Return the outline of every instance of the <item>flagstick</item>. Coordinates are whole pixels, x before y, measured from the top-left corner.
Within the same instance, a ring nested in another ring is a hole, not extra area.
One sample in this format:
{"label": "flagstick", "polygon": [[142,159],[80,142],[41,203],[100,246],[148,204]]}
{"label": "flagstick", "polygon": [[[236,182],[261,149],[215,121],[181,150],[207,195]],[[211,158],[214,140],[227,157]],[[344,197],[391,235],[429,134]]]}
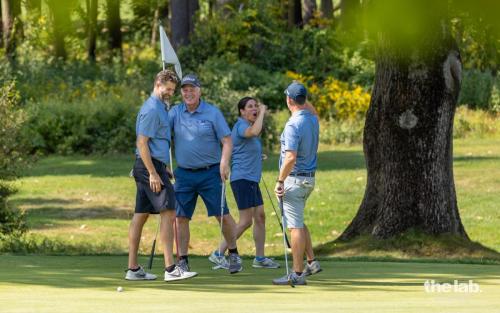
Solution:
{"label": "flagstick", "polygon": [[[173,64],[175,68],[176,73],[179,79],[182,79],[182,72],[181,65],[175,52],[168,38],[165,33],[165,31],[160,22],[159,25],[159,32],[161,53],[162,63],[163,70],[165,70],[165,63]],[[173,224],[174,226],[174,235],[176,247],[177,261],[180,257],[179,252],[179,247],[177,227],[177,220],[175,219]],[[175,181],[175,177],[173,175],[173,166],[171,146],[169,148],[170,164],[170,170],[173,178]],[[168,105],[168,109],[170,109],[170,102]]]}

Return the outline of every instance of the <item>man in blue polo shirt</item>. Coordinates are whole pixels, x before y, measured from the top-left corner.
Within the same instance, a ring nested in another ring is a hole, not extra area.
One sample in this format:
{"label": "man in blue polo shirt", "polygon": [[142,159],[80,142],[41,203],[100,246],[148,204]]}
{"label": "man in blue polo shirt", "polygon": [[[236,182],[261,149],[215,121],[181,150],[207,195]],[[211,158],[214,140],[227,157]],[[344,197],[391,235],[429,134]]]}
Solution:
{"label": "man in blue polo shirt", "polygon": [[174,93],[178,79],[172,71],[164,70],[157,74],[154,84],[154,89],[149,99],[145,101],[138,114],[136,122],[137,147],[136,152],[136,160],[134,165],[133,172],[137,187],[135,212],[129,228],[129,259],[125,279],[130,280],[155,280],[156,276],[147,272],[137,263],[137,254],[143,227],[150,214],[161,214],[160,235],[164,250],[165,268],[164,281],[171,281],[195,277],[197,273],[185,271],[174,263],[173,256],[173,223],[175,219],[175,198],[173,188],[170,182],[166,166],[169,162],[170,130],[167,104]]}
{"label": "man in blue polo shirt", "polygon": [[[228,178],[232,146],[231,132],[220,110],[214,106],[201,99],[201,85],[197,77],[191,74],[186,76],[182,79],[181,86],[182,103],[172,108],[169,113],[170,124],[174,133],[175,154],[177,163],[177,167],[175,171],[175,189],[177,218],[179,234],[180,258],[179,264],[187,271],[189,270],[188,255],[188,246],[190,238],[189,223],[193,215],[198,196],[200,195],[207,209],[208,216],[214,216],[221,224],[221,211],[222,185]],[[229,258],[229,271],[232,275],[242,270],[241,260],[236,245],[236,224],[228,209],[227,205],[224,205],[223,214],[222,231],[225,239],[228,244]]]}
{"label": "man in blue polo shirt", "polygon": [[[296,285],[306,285],[305,276],[317,273],[321,270],[319,262],[314,259],[311,236],[307,227],[304,223],[304,212],[306,200],[313,190],[315,182],[315,173],[317,166],[317,154],[319,138],[319,125],[316,112],[310,104],[306,103],[307,91],[303,84],[292,82],[285,91],[287,106],[292,115],[286,124],[281,137],[281,151],[279,163],[280,169],[275,189],[275,193],[283,202],[285,225],[290,229],[293,265],[293,269],[290,275],[273,280],[273,284],[286,285],[291,281]],[[307,257],[307,263],[304,270],[304,253]]]}

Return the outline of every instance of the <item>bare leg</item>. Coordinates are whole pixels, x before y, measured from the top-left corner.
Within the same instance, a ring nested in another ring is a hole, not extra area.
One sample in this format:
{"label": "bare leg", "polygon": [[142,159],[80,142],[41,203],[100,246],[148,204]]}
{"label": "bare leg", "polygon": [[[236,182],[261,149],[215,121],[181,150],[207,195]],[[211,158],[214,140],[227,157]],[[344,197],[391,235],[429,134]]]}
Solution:
{"label": "bare leg", "polygon": [[128,268],[137,268],[138,266],[137,257],[139,245],[143,227],[148,218],[149,214],[147,213],[135,213],[130,224],[129,229],[129,236],[128,234],[129,247]]}
{"label": "bare leg", "polygon": [[266,235],[265,218],[265,213],[263,205],[259,205],[254,211],[254,217],[253,236],[255,244],[256,252],[256,256],[265,257],[264,251],[265,239]]}
{"label": "bare leg", "polygon": [[291,228],[291,244],[292,248],[293,266],[293,271],[298,272],[303,272],[304,266],[304,257],[306,241],[305,236],[305,232],[304,228]]}
{"label": "bare leg", "polygon": [[[248,208],[250,209],[239,210],[239,221],[237,225],[236,226],[236,239],[238,239],[252,224],[252,218],[254,210],[254,208]],[[227,250],[228,246],[226,240],[223,240],[219,248],[220,248],[221,253],[223,253]],[[227,219],[226,220],[227,216],[226,214],[224,217],[224,224],[226,223]],[[220,223],[220,219],[218,219],[219,221]]]}
{"label": "bare leg", "polygon": [[[231,215],[232,214],[226,214],[222,217],[224,218],[222,229],[225,241],[227,242],[228,249],[232,249],[236,248],[236,223]],[[219,222],[220,224],[221,220],[220,216],[216,216],[216,218]]]}
{"label": "bare leg", "polygon": [[173,235],[174,237],[173,228],[173,224],[176,218],[175,214],[175,210],[167,210],[160,213],[161,222],[160,227],[160,235],[162,240],[164,256],[165,268],[174,264],[173,257]]}
{"label": "bare leg", "polygon": [[305,239],[305,251],[306,257],[308,261],[311,261],[315,259],[315,256],[313,250],[312,241],[310,233],[308,228],[304,223]]}
{"label": "bare leg", "polygon": [[177,217],[177,221],[179,240],[178,238],[179,244],[179,252],[181,256],[186,255],[188,255],[188,247],[190,239],[189,219],[185,217]]}

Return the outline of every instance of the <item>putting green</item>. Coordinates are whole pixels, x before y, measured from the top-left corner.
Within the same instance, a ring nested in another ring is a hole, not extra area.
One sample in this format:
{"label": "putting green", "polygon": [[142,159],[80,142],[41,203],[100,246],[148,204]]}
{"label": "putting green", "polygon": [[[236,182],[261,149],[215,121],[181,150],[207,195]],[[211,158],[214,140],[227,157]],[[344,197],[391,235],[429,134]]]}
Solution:
{"label": "putting green", "polygon": [[[223,270],[213,271],[206,257],[191,258],[192,268],[201,274],[196,278],[167,284],[161,280],[146,282],[128,282],[123,279],[126,256],[22,256],[0,255],[0,313],[21,312],[65,312],[117,312],[121,313],[154,312],[260,312],[385,312],[500,312],[500,265],[484,265],[417,263],[363,262],[332,261],[322,260],[324,271],[309,278],[307,286],[288,287],[271,285],[271,279],[283,275],[284,269],[252,269],[250,259],[244,259],[244,271],[233,276]],[[448,292],[426,292],[424,284],[427,279],[442,284],[467,283],[471,280],[480,287],[480,292],[464,292],[464,286],[454,287]],[[156,257],[153,272],[162,276],[162,259]],[[123,286],[124,292],[117,292],[117,286]],[[146,263],[146,258],[141,258],[142,263]]]}

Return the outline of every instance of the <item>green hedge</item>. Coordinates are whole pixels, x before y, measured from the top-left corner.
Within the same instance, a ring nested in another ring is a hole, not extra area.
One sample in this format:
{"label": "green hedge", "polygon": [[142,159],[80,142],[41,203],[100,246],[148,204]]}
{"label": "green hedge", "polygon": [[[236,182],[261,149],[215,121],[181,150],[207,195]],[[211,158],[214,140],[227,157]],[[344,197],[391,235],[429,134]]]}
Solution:
{"label": "green hedge", "polygon": [[95,153],[132,153],[135,140],[135,120],[139,107],[143,100],[137,93],[128,91],[123,87],[120,94],[101,94],[90,98],[84,97],[70,102],[63,99],[46,100],[38,102],[32,102],[28,104],[27,109],[29,120],[29,126],[24,129],[24,137],[32,147],[33,151],[48,153],[59,153],[63,154],[80,153],[86,154]]}

